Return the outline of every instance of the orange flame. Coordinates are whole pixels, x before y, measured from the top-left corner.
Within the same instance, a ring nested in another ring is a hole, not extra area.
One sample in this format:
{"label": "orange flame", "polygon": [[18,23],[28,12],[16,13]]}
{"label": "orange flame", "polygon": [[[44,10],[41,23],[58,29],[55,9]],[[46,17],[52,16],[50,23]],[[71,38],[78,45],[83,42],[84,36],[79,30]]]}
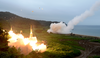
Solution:
{"label": "orange flame", "polygon": [[[12,30],[8,32],[11,37],[12,38],[8,39],[9,43],[8,42],[8,46],[12,47],[13,46],[17,48],[17,49],[20,48],[23,54],[27,54],[31,52],[33,49],[34,51],[37,50],[39,52],[45,52],[46,50],[46,45],[43,44],[43,43],[39,45],[37,45],[37,41],[38,42],[36,37],[31,37],[31,36],[28,38],[23,38],[25,37],[21,34],[15,34]],[[32,31],[31,34],[32,36]]]}

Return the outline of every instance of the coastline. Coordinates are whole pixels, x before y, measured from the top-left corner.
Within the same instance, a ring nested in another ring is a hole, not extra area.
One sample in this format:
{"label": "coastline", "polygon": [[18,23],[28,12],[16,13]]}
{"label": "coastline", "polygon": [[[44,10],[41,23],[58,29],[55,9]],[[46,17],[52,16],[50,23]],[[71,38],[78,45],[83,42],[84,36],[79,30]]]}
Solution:
{"label": "coastline", "polygon": [[65,34],[67,35],[76,36],[84,38],[88,37],[92,39],[92,38],[96,39],[100,39],[100,37],[96,36],[84,35],[71,33],[69,34]]}

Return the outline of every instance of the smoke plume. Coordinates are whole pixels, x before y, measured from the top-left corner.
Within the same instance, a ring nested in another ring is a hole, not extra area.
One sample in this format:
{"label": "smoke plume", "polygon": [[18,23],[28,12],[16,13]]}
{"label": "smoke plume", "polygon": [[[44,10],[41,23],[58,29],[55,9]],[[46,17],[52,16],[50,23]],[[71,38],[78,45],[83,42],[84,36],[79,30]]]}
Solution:
{"label": "smoke plume", "polygon": [[100,1],[98,1],[89,9],[91,10],[86,10],[85,12],[80,15],[75,17],[70,21],[68,22],[67,27],[63,22],[57,23],[51,23],[50,27],[51,28],[46,31],[49,33],[51,32],[54,33],[67,34],[71,33],[71,31],[74,27],[76,25],[81,21],[84,19],[86,19],[88,17],[93,15],[94,11],[98,10],[98,9],[100,5]]}

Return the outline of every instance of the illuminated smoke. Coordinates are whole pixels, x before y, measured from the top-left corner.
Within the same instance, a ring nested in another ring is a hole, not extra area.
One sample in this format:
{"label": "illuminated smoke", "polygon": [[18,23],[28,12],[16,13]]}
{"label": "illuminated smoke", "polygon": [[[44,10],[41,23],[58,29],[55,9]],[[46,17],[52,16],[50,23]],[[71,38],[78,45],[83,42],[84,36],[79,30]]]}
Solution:
{"label": "illuminated smoke", "polygon": [[58,23],[51,23],[50,28],[50,29],[46,31],[49,33],[51,32],[54,33],[67,34],[71,33],[71,31],[74,27],[76,25],[81,21],[84,19],[86,19],[88,17],[93,15],[94,11],[98,10],[98,9],[100,5],[100,1],[98,1],[89,9],[91,10],[86,10],[85,12],[80,15],[73,18],[72,20],[68,22],[67,26],[63,23],[62,22]]}
{"label": "illuminated smoke", "polygon": [[58,23],[51,23],[50,27],[51,28],[47,30],[48,33],[52,32],[53,33],[57,33],[66,34],[66,32],[69,33],[69,30],[65,30],[68,29],[64,23],[62,22]]}
{"label": "illuminated smoke", "polygon": [[42,43],[38,44],[37,38],[32,36],[32,27],[31,25],[30,33],[30,37],[28,38],[23,38],[25,37],[21,34],[15,34],[12,30],[12,29],[8,32],[11,37],[12,38],[8,39],[9,43],[8,42],[8,46],[12,47],[13,46],[18,49],[20,48],[21,49],[21,53],[26,55],[33,51],[33,50],[38,52],[42,52],[41,53],[46,51],[46,45],[43,44],[45,43]]}

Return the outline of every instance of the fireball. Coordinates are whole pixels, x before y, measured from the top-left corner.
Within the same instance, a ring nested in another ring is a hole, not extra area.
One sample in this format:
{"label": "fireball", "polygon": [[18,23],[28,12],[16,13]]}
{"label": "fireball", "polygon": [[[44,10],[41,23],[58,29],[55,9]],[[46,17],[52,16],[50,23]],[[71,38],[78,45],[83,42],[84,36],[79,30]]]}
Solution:
{"label": "fireball", "polygon": [[21,34],[16,34],[11,30],[8,32],[11,37],[12,38],[8,39],[9,43],[8,42],[8,46],[12,47],[13,46],[17,48],[17,49],[20,48],[22,53],[25,54],[27,54],[31,52],[32,50],[40,52],[45,52],[46,50],[46,45],[43,44],[43,43],[39,45],[37,45],[37,41],[38,42],[36,37],[32,37],[32,30],[31,28],[30,37],[28,38],[23,38],[25,37]]}

